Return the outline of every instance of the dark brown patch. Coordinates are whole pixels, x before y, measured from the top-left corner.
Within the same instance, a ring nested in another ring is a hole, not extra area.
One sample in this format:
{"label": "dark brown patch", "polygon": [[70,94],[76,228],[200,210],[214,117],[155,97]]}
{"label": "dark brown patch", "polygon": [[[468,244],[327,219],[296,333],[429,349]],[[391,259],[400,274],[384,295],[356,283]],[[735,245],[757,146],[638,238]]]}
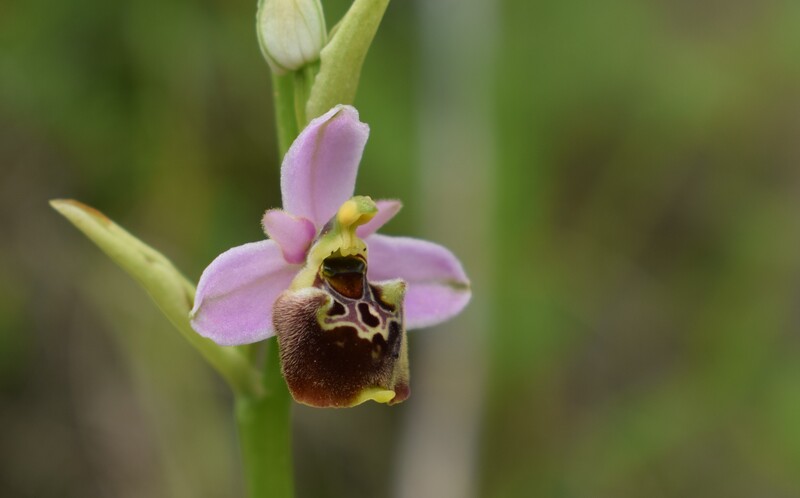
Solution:
{"label": "dark brown patch", "polygon": [[327,313],[328,316],[333,316],[344,315],[346,314],[346,310],[343,304],[338,301],[334,301],[334,303],[331,308]]}
{"label": "dark brown patch", "polygon": [[400,349],[402,344],[402,340],[400,340],[401,328],[399,322],[392,320],[389,325],[389,336],[388,343],[392,345],[392,349],[391,354],[392,358],[396,359],[399,357]]}
{"label": "dark brown patch", "polygon": [[322,329],[316,319],[316,313],[327,300],[326,295],[321,291],[315,294],[303,294],[284,292],[276,302],[273,315],[274,323],[279,343],[282,369],[291,393],[297,401],[318,407],[338,407],[351,406],[365,389],[377,387],[394,390],[394,371],[401,344],[400,327],[397,323],[390,331],[389,341],[377,333],[371,340],[359,337],[355,326],[343,325],[330,330]]}
{"label": "dark brown patch", "polygon": [[370,327],[377,327],[380,323],[380,319],[377,317],[371,314],[369,305],[363,302],[358,304],[358,308],[361,319],[363,323]]}
{"label": "dark brown patch", "polygon": [[323,260],[322,272],[322,276],[328,283],[332,287],[343,296],[353,299],[358,299],[362,297],[364,292],[364,285],[366,270],[366,264],[362,258],[358,257],[330,257]]}

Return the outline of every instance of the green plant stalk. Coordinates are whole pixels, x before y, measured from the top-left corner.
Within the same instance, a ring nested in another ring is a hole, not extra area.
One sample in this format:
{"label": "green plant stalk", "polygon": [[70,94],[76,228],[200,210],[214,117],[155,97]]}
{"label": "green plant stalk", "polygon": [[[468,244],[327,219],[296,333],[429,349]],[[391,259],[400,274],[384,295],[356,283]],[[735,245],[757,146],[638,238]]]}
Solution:
{"label": "green plant stalk", "polygon": [[263,379],[264,390],[262,395],[237,395],[235,409],[241,447],[248,497],[253,498],[289,498],[293,496],[293,469],[291,453],[291,419],[290,415],[291,399],[280,371],[277,343],[274,338],[267,341],[267,356]]}
{"label": "green plant stalk", "polygon": [[283,75],[277,75],[273,73],[272,79],[273,87],[273,96],[277,130],[280,158],[282,159],[288,149],[299,133],[298,124],[296,120],[294,89],[295,85],[295,77],[294,73],[290,73]]}
{"label": "green plant stalk", "polygon": [[[289,498],[293,496],[293,471],[291,447],[291,398],[281,373],[276,338],[265,341],[266,355],[261,381],[261,389],[256,393],[236,393],[235,409],[248,497],[253,498]],[[298,123],[295,104],[296,83],[305,79],[301,76],[291,73],[283,76],[273,75],[274,101],[280,155],[281,160],[305,123]]]}
{"label": "green plant stalk", "polygon": [[299,70],[293,73],[294,93],[294,104],[297,129],[302,130],[307,125],[309,120],[306,111],[306,105],[312,90],[315,78],[319,68],[319,62],[311,64],[308,64]]}

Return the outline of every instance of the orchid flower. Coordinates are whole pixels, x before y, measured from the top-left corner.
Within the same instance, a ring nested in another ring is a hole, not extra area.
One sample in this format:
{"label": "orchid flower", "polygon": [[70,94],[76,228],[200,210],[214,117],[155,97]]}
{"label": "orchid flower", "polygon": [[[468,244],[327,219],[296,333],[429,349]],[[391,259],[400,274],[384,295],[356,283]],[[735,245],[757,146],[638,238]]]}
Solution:
{"label": "orchid flower", "polygon": [[368,125],[359,121],[358,112],[351,106],[338,106],[308,124],[288,150],[281,168],[282,209],[267,210],[261,222],[268,239],[232,248],[216,258],[201,275],[191,316],[193,329],[220,345],[240,345],[256,342],[277,335],[283,375],[295,400],[314,406],[349,407],[368,400],[396,404],[409,396],[406,330],[435,325],[460,313],[471,297],[469,281],[458,259],[447,249],[434,243],[413,238],[385,236],[374,233],[401,209],[400,201],[353,196],[357,171],[369,133]]}

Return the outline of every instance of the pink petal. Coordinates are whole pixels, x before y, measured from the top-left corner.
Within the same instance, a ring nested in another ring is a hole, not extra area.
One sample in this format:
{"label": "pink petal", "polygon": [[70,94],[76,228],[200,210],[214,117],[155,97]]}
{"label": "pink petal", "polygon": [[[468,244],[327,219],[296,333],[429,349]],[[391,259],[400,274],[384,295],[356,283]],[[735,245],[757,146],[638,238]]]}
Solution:
{"label": "pink petal", "polygon": [[367,223],[357,228],[356,232],[359,237],[364,238],[378,231],[381,227],[389,221],[398,213],[402,206],[402,202],[395,200],[378,200],[376,203],[378,209],[378,213]]}
{"label": "pink petal", "polygon": [[316,234],[315,228],[312,222],[302,217],[297,217],[278,209],[273,209],[266,212],[262,220],[262,225],[266,234],[279,245],[284,258],[289,264],[299,264],[305,262],[306,254]]}
{"label": "pink petal", "polygon": [[372,281],[377,281],[400,278],[406,281],[408,285],[405,301],[405,314],[407,329],[426,327],[438,324],[456,315],[465,307],[471,296],[470,283],[458,259],[447,249],[435,243],[412,238],[372,235],[366,239],[368,247],[368,278]]}
{"label": "pink petal", "polygon": [[245,344],[259,341],[275,335],[272,324],[272,309],[277,296],[288,287],[301,266],[287,264],[282,257],[279,246],[270,239],[235,247],[219,255],[204,271],[198,284],[194,307],[191,312],[191,325],[200,334],[223,346]]}
{"label": "pink petal", "polygon": [[369,127],[358,120],[358,113],[354,107],[340,105],[312,121],[300,134],[291,146],[284,159],[281,172],[281,186],[284,209],[294,215],[304,217],[312,221],[318,229],[330,220],[342,203],[353,196],[358,167],[369,132]]}

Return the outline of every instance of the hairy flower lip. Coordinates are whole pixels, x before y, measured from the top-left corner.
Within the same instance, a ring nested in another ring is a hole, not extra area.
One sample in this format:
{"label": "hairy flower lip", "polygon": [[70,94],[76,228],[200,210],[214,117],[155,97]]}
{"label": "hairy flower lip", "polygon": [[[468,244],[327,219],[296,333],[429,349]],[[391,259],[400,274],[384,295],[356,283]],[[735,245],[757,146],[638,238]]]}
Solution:
{"label": "hairy flower lip", "polygon": [[[367,283],[365,267],[355,266],[361,283],[356,294],[341,293],[335,283],[323,278],[316,281],[314,286],[286,290],[277,299],[273,318],[278,340],[283,375],[294,398],[301,403],[318,407],[348,407],[357,405],[369,400],[386,403],[403,401],[403,395],[408,393],[407,339],[403,325],[403,309],[402,305],[405,283],[399,280],[381,283]],[[355,256],[343,259],[359,259]]]}

